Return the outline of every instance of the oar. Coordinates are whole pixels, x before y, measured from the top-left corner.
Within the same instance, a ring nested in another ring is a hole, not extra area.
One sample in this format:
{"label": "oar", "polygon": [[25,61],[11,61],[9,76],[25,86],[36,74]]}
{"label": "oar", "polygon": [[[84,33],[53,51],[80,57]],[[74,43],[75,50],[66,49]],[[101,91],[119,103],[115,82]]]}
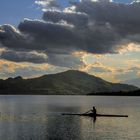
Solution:
{"label": "oar", "polygon": [[86,114],[92,111],[90,110],[88,111],[82,114]]}

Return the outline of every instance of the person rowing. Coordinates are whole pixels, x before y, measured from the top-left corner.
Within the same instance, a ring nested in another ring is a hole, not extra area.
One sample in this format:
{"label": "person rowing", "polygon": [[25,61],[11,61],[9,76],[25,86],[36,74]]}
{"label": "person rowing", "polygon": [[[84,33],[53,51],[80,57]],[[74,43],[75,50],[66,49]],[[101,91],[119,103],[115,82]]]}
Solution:
{"label": "person rowing", "polygon": [[84,113],[86,114],[91,112],[93,115],[93,117],[96,117],[97,111],[95,105],[94,107],[93,105],[92,110],[90,110]]}
{"label": "person rowing", "polygon": [[[88,110],[90,111],[86,112],[87,115],[87,113],[92,114],[91,115],[93,118],[93,122],[95,122],[96,121],[97,111],[94,105],[92,108],[92,110]],[[91,112],[92,113],[90,113],[90,112]]]}
{"label": "person rowing", "polygon": [[90,111],[94,114],[92,115],[96,117],[97,111],[95,107],[93,106],[92,110]]}
{"label": "person rowing", "polygon": [[84,113],[62,113],[62,115],[72,115],[83,116],[87,116],[95,118],[94,119],[95,122],[97,116],[98,117],[128,117],[128,115],[124,115],[112,114],[98,114],[95,106],[93,106],[92,109]]}

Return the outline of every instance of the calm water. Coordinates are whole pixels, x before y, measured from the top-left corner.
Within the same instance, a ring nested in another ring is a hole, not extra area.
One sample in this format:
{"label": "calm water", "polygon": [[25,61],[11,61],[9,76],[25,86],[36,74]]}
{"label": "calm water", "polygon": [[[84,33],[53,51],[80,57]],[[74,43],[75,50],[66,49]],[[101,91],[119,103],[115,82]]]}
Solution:
{"label": "calm water", "polygon": [[[97,96],[93,97],[89,96],[90,97],[84,96],[0,96],[0,113],[1,111],[0,120],[0,140],[140,140],[140,97],[111,97]],[[130,116],[127,118],[97,118],[95,124],[92,119],[87,117],[69,116],[61,116],[61,112],[68,112],[72,113],[77,112],[85,112],[94,105],[97,107],[99,113],[114,114],[126,114]]]}

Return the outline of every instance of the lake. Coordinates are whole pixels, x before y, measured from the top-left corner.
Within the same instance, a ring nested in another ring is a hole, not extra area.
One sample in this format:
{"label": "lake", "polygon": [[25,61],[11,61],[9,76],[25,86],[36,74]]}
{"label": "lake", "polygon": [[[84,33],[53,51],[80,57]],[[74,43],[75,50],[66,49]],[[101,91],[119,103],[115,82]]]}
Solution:
{"label": "lake", "polygon": [[[0,140],[140,140],[140,97],[131,97],[99,96],[0,96]],[[111,114],[124,114],[130,116],[127,118],[106,118],[102,117],[98,118],[95,123],[92,118],[87,117],[71,116],[62,116],[61,113],[79,113],[85,112],[94,106],[92,105],[96,106],[98,113]]]}

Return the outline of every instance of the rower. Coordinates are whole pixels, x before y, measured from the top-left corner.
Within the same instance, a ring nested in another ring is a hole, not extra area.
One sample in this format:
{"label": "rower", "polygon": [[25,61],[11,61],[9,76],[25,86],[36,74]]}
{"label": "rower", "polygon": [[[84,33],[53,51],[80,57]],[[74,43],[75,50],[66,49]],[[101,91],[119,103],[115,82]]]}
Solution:
{"label": "rower", "polygon": [[85,114],[90,113],[92,113],[94,117],[95,115],[96,117],[97,111],[95,107],[96,106],[93,106],[92,110],[90,110],[86,112],[85,113]]}
{"label": "rower", "polygon": [[93,106],[93,109],[91,110],[94,115],[95,117],[97,113],[97,112],[96,108]]}

